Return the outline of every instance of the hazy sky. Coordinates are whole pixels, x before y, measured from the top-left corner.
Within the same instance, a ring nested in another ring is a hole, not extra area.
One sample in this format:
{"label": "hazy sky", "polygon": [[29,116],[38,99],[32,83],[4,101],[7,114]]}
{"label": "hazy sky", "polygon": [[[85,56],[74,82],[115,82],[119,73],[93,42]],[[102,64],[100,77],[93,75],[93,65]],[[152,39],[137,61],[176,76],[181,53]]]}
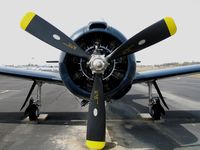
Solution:
{"label": "hazy sky", "polygon": [[21,29],[19,23],[21,19],[27,11],[33,11],[50,22],[62,31],[69,36],[78,29],[86,25],[91,21],[106,21],[109,25],[114,27],[119,30],[128,38],[150,25],[166,16],[173,16],[178,28],[176,35],[168,39],[141,51],[136,54],[137,60],[141,60],[143,64],[155,64],[171,62],[196,61],[200,61],[200,0],[136,0],[75,0],[71,1],[65,0],[8,0],[2,0],[0,7],[0,16],[1,20],[0,29],[1,38],[0,49],[0,64],[23,64],[34,63],[41,64],[48,60],[58,60],[59,58],[60,51],[42,42]]}

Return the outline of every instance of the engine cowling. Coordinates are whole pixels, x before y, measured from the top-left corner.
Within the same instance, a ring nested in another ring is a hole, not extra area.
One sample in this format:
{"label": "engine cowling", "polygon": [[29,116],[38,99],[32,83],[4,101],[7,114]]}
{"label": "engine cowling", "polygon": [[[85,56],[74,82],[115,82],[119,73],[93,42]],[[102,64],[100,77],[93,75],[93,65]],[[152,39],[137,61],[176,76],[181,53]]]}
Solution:
{"label": "engine cowling", "polygon": [[[101,54],[106,56],[109,54],[124,42],[127,40],[120,32],[115,29],[111,27],[107,26],[107,24],[103,22],[96,22],[94,23],[90,23],[88,26],[84,27],[73,34],[71,37],[81,48],[91,55],[94,51],[97,44],[98,44],[100,51],[101,49]],[[71,92],[81,98],[85,99],[89,99],[93,83],[93,75],[88,65],[86,60],[66,53],[62,53],[60,58],[60,62],[59,64],[61,77],[64,83]],[[111,61],[109,65],[105,71],[103,75],[103,87],[106,98],[111,99],[117,99],[126,94],[131,87],[131,83],[135,73],[135,59],[134,55],[128,55],[130,56],[125,56]]]}

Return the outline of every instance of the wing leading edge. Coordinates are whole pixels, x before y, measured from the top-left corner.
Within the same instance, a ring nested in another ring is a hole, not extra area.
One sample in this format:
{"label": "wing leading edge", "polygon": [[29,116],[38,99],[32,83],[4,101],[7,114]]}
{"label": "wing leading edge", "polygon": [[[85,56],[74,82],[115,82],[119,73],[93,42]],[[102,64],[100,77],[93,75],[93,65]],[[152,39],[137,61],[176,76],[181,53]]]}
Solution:
{"label": "wing leading edge", "polygon": [[163,69],[159,70],[147,71],[137,73],[134,78],[133,83],[137,83],[149,81],[160,79],[176,76],[178,76],[188,74],[200,73],[200,65],[188,65],[190,66],[174,67],[176,68]]}
{"label": "wing leading edge", "polygon": [[17,68],[8,67],[2,66],[0,66],[0,75],[4,75],[17,78],[20,78],[28,80],[41,81],[48,83],[63,85],[63,83],[59,74],[58,73],[50,72],[35,71],[31,70],[25,70]]}

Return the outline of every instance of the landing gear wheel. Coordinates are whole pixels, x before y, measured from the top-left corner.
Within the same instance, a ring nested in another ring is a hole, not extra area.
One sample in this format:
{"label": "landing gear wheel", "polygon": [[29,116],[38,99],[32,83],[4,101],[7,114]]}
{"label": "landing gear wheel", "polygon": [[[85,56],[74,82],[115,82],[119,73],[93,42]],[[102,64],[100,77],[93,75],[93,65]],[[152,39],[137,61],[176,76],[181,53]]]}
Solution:
{"label": "landing gear wheel", "polygon": [[29,115],[29,120],[32,121],[36,121],[38,119],[39,115],[39,111],[38,107],[34,104],[32,104],[30,109],[29,112],[28,117]]}
{"label": "landing gear wheel", "polygon": [[151,117],[152,115],[153,120],[160,120],[161,114],[161,112],[157,104],[154,104],[151,109],[150,112]]}
{"label": "landing gear wheel", "polygon": [[163,107],[162,107],[160,103],[160,99],[157,97],[153,97],[151,101],[150,108],[150,115],[152,116],[153,120],[160,120],[161,116],[161,114],[165,115],[165,111]]}
{"label": "landing gear wheel", "polygon": [[27,108],[25,112],[26,113],[24,114],[29,116],[29,120],[32,121],[36,121],[38,119],[39,115],[39,110],[37,104],[31,103],[33,104],[30,104]]}

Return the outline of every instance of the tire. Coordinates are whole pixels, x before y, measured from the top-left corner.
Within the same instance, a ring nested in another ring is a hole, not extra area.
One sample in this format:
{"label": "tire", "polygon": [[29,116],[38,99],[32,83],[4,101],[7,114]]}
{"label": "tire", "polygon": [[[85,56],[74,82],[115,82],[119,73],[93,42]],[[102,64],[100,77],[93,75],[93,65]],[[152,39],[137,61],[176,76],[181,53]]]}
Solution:
{"label": "tire", "polygon": [[156,104],[152,106],[150,113],[154,121],[155,120],[160,120],[161,114],[161,112],[158,104]]}
{"label": "tire", "polygon": [[34,104],[32,104],[29,109],[29,110],[28,114],[29,118],[30,121],[34,121],[38,120],[39,112],[39,111],[38,107]]}

